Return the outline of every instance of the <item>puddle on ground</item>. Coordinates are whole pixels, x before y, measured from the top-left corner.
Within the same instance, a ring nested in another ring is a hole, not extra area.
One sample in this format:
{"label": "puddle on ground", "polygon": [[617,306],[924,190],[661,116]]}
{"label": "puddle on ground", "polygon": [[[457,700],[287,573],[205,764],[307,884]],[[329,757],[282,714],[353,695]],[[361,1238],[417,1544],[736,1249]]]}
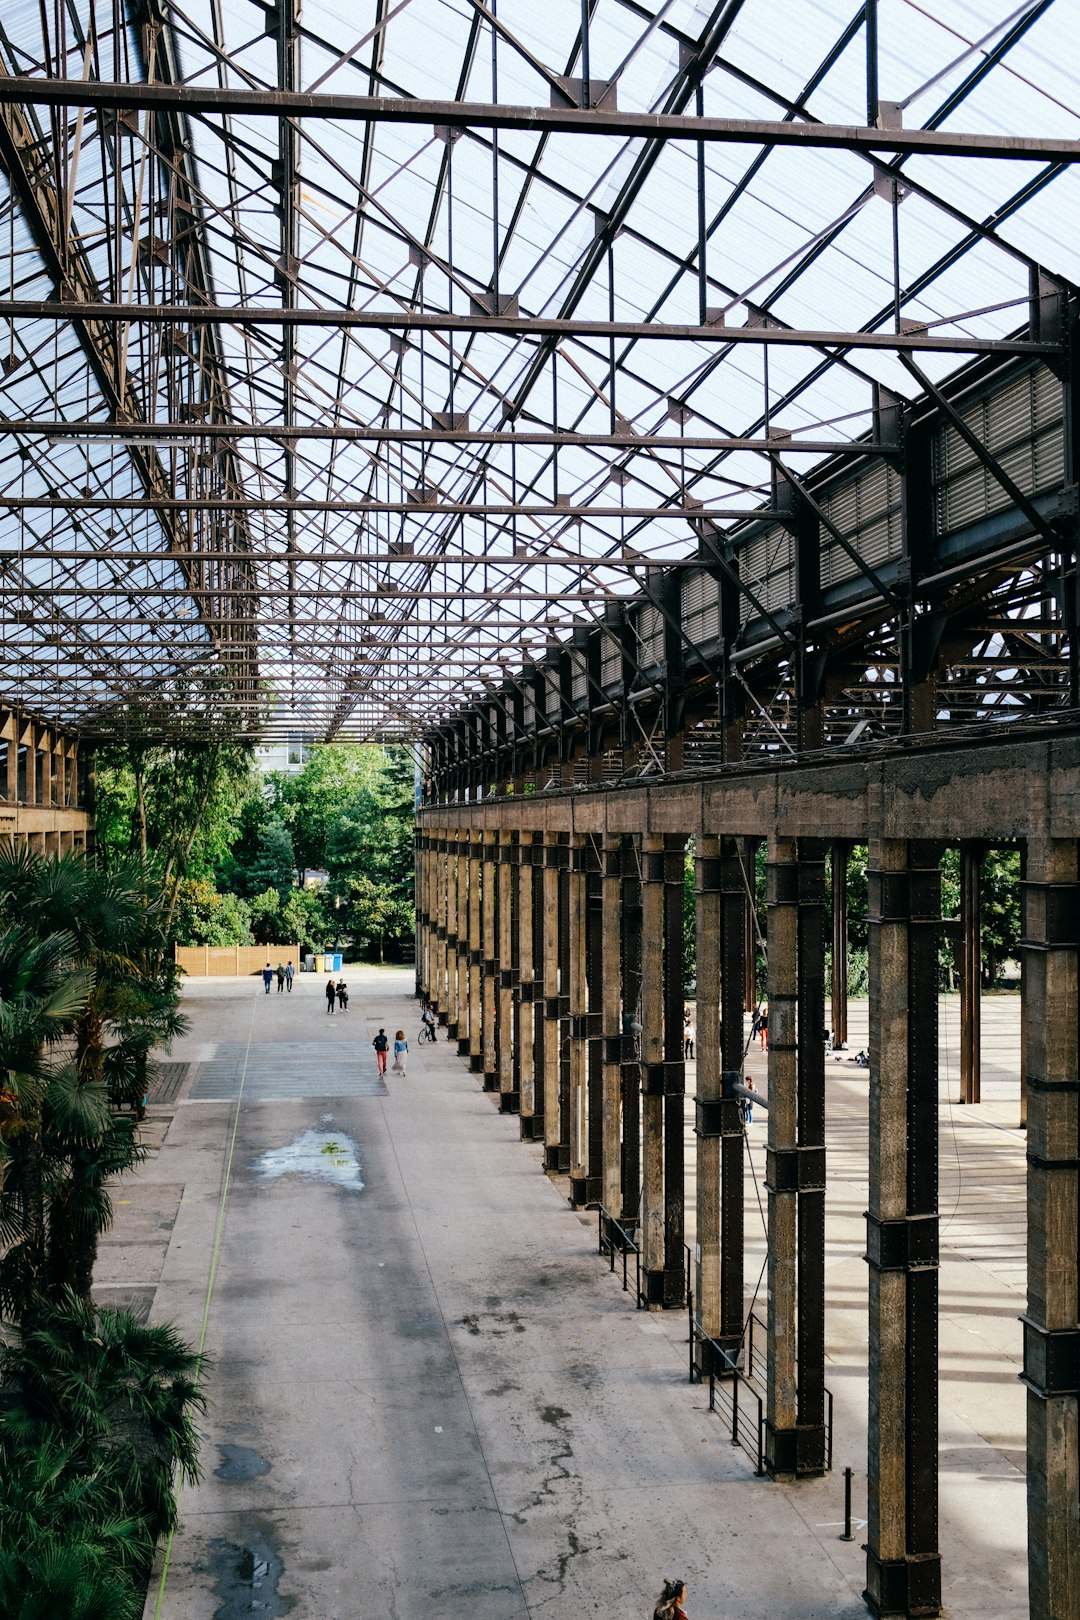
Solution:
{"label": "puddle on ground", "polygon": [[358,1146],[348,1135],[328,1129],[308,1129],[284,1147],[267,1150],[256,1161],[255,1168],[263,1177],[272,1178],[294,1175],[323,1180],[340,1187],[357,1191],[363,1190]]}
{"label": "puddle on ground", "polygon": [[267,1475],[271,1470],[271,1464],[255,1451],[246,1447],[225,1443],[219,1443],[218,1448],[221,1460],[215,1472],[216,1477],[230,1481],[249,1480]]}
{"label": "puddle on ground", "polygon": [[260,1615],[265,1620],[279,1620],[290,1612],[292,1605],[281,1597],[278,1588],[283,1571],[282,1563],[264,1537],[256,1532],[246,1548],[218,1539],[210,1542],[211,1568],[220,1602],[214,1613],[214,1620],[240,1620],[243,1616]]}

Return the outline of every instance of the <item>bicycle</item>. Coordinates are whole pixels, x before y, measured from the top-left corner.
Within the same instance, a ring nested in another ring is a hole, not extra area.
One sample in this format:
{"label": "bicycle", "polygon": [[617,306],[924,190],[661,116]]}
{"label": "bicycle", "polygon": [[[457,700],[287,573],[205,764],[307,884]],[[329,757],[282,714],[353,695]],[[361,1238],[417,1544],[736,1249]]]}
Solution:
{"label": "bicycle", "polygon": [[417,1044],[435,1043],[436,1037],[434,1028],[426,1023],[422,1023],[417,1036]]}

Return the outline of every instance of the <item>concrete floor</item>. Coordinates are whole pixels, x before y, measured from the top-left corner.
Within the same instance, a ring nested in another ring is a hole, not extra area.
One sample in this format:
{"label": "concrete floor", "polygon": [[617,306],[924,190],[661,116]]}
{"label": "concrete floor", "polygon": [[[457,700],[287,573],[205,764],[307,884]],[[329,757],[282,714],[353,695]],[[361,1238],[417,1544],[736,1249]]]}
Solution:
{"label": "concrete floor", "polygon": [[[170,1055],[192,1066],[175,1099],[150,1107],[148,1164],[117,1191],[117,1226],[101,1250],[99,1294],[174,1321],[209,1355],[203,1482],[185,1491],[166,1569],[160,1556],[145,1615],[176,1620],[292,1615],[295,1620],[505,1620],[648,1615],[664,1575],[685,1576],[691,1620],[853,1620],[864,1614],[860,1541],[841,1543],[842,1466],[854,1466],[856,1513],[864,1499],[866,1406],[865,1072],[836,1064],[829,1080],[828,1381],[835,1398],[835,1474],[788,1488],[759,1479],[686,1376],[685,1318],[637,1313],[596,1255],[594,1218],[571,1213],[564,1192],[445,1044],[412,1049],[408,1074],[379,1087],[369,1041],[380,1023],[416,1034],[411,971],[351,969],[351,1010],[327,1018],[321,979],[301,977],[291,997],[265,996],[254,980],[190,981],[186,997],[193,1028]],[[986,1046],[995,1055],[980,1108],[942,1107],[942,1535],[948,1615],[992,1620],[1026,1616],[1019,1312],[1023,1307],[1023,1135],[1015,1129],[1015,1001],[987,999]],[[764,1252],[752,1178],[747,1181],[748,1281],[754,1285]],[[750,1155],[760,1178],[766,1127],[759,1112]],[[851,1051],[865,1040],[865,1007],[853,1006]]]}

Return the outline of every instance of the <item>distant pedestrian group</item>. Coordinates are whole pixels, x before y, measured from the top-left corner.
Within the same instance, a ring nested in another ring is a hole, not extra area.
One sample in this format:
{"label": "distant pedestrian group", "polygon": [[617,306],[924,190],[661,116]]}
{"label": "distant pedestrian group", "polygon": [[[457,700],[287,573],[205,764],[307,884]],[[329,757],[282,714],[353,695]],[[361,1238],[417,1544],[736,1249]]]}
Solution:
{"label": "distant pedestrian group", "polygon": [[291,993],[295,974],[294,966],[290,958],[287,964],[278,963],[276,969],[272,968],[268,960],[261,974],[266,996],[270,994],[272,985],[276,979],[278,993]]}
{"label": "distant pedestrian group", "polygon": [[339,1010],[346,1011],[348,1007],[349,997],[348,988],[345,980],[341,979],[336,982],[331,978],[327,982],[325,991],[327,1004],[327,1013],[332,1015],[335,1010],[335,1002]]}

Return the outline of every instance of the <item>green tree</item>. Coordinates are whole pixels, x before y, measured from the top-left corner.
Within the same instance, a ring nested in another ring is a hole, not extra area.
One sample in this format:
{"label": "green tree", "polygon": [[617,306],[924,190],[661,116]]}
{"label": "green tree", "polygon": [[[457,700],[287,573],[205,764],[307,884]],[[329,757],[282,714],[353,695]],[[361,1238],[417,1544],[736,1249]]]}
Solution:
{"label": "green tree", "polygon": [[176,885],[176,901],[173,917],[173,931],[177,942],[183,945],[204,944],[214,946],[244,945],[252,942],[250,909],[245,901],[233,893],[221,893],[208,879],[180,879]]}
{"label": "green tree", "polygon": [[257,849],[253,860],[246,870],[238,873],[247,895],[259,895],[271,887],[277,892],[282,902],[293,885],[295,865],[292,835],[283,820],[274,818],[267,821],[259,831]]}
{"label": "green tree", "polygon": [[286,780],[280,790],[281,812],[292,833],[295,861],[301,872],[306,868],[328,868],[331,841],[349,804],[366,790],[377,803],[400,796],[400,780],[404,770],[399,761],[405,750],[388,750],[370,745],[324,745],[313,751],[301,774]]}

